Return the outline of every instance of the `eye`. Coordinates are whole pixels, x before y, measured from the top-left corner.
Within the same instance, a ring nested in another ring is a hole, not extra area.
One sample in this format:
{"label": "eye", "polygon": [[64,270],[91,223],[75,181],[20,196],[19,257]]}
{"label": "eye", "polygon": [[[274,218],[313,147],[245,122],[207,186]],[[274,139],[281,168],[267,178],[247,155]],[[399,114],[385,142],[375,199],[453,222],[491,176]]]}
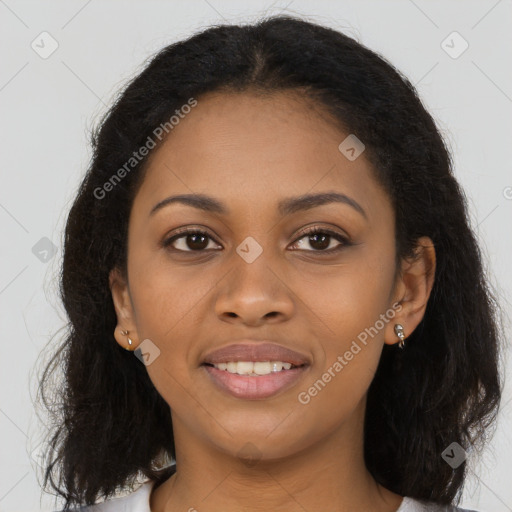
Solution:
{"label": "eye", "polygon": [[[212,237],[210,237],[208,233],[197,229],[185,228],[180,231],[180,233],[176,234],[162,242],[162,246],[166,248],[170,246],[177,251],[188,252],[201,252],[208,248],[208,240],[213,241]],[[180,247],[175,247],[174,242],[180,242]]]}
{"label": "eye", "polygon": [[[294,244],[303,247],[308,244],[313,247],[313,251],[307,251],[310,252],[315,252],[332,253],[342,249],[345,246],[350,245],[348,238],[332,230],[316,227],[306,230],[303,234]],[[337,246],[332,247],[331,244],[334,240],[334,239],[340,242]],[[301,240],[306,239],[306,242]]]}
{"label": "eye", "polygon": [[[313,250],[305,249],[309,252],[320,252],[329,254],[337,251],[346,246],[351,245],[348,238],[334,231],[323,228],[315,227],[304,231],[301,237],[295,241],[294,245],[300,249],[309,243]],[[205,249],[213,249],[209,245],[209,241],[213,243],[213,238],[206,232],[198,229],[184,228],[178,233],[167,239],[161,243],[164,248],[171,246],[174,250],[182,252],[204,252]],[[332,248],[331,244],[335,239],[340,243]],[[179,241],[179,245],[174,243]],[[306,241],[301,240],[306,239]]]}

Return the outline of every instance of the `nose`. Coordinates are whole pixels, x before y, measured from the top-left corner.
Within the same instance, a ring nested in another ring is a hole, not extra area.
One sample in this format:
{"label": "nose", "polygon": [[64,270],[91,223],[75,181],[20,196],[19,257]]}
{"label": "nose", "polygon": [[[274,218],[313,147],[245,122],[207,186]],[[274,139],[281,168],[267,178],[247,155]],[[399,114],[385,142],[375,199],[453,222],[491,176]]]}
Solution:
{"label": "nose", "polygon": [[233,323],[241,323],[251,326],[257,326],[269,323],[278,323],[288,320],[292,316],[295,306],[295,302],[292,290],[279,273],[279,269],[268,264],[263,253],[255,262],[248,263],[240,259],[226,276],[217,296],[215,306],[217,316],[223,321]]}

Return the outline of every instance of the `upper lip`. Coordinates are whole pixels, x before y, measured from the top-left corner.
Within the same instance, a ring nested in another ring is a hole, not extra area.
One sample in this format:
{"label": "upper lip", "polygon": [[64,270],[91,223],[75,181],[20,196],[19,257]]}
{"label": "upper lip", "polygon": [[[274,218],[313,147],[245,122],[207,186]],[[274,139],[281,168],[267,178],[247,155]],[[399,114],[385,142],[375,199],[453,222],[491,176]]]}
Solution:
{"label": "upper lip", "polygon": [[249,361],[253,362],[260,361],[278,361],[290,363],[295,366],[300,366],[305,364],[309,364],[309,358],[291,349],[275,343],[267,341],[251,342],[245,341],[228,345],[212,351],[205,356],[203,363],[208,363],[213,364],[242,361]]}

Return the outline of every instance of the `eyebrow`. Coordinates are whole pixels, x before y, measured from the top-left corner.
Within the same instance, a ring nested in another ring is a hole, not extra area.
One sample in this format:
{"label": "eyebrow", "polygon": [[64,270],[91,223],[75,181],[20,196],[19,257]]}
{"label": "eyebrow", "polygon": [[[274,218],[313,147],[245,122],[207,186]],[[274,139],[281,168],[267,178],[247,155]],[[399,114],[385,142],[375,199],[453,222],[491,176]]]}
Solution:
{"label": "eyebrow", "polygon": [[[350,197],[344,194],[335,192],[323,192],[325,193],[307,194],[282,200],[278,204],[278,210],[282,217],[299,211],[308,210],[320,206],[332,203],[340,203],[349,205],[366,219],[368,219],[367,214],[360,204]],[[163,208],[171,204],[178,203],[193,207],[203,211],[225,215],[229,215],[230,211],[225,205],[213,197],[202,194],[182,194],[168,197],[157,203],[151,210],[149,215],[151,216]]]}

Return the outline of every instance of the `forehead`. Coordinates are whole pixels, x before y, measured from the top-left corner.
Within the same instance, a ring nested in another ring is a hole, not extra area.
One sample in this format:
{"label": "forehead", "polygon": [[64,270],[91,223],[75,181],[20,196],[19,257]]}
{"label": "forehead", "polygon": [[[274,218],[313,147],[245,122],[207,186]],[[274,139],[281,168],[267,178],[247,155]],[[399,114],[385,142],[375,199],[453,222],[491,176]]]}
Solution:
{"label": "forehead", "polygon": [[322,107],[296,93],[283,92],[265,94],[245,93],[209,93],[197,99],[197,105],[187,114],[182,116],[164,141],[149,155],[146,176],[135,201],[147,203],[144,207],[148,212],[155,203],[172,193],[206,192],[241,207],[256,203],[261,209],[266,208],[272,198],[281,198],[328,190],[334,190],[353,196],[367,211],[387,200],[374,178],[371,166],[362,153],[356,160],[351,161],[339,151],[339,145],[348,135]]}

